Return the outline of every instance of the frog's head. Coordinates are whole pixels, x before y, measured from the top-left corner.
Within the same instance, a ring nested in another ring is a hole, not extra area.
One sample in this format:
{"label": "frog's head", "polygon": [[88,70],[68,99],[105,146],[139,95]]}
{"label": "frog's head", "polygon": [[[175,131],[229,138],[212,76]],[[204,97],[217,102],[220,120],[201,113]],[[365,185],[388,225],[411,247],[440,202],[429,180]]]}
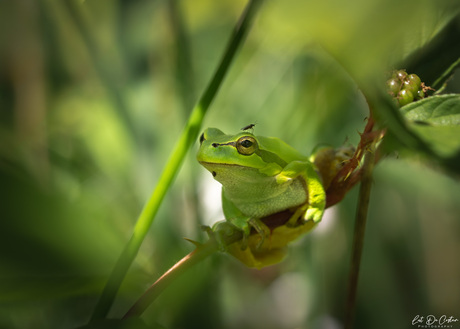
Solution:
{"label": "frog's head", "polygon": [[197,156],[197,160],[206,168],[214,174],[215,167],[226,166],[234,166],[259,169],[265,167],[266,163],[262,158],[260,154],[259,141],[254,135],[248,132],[242,132],[235,135],[227,135],[217,128],[209,128],[204,131],[200,137],[200,147]]}

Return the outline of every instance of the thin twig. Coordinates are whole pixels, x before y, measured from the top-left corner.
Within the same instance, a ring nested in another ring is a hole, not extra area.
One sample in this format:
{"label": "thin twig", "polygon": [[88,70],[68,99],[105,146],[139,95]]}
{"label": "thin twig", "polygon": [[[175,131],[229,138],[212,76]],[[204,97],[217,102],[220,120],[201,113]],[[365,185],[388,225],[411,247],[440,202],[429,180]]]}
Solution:
{"label": "thin twig", "polygon": [[149,288],[126,313],[123,318],[126,318],[136,316],[140,316],[147,308],[161,293],[165,288],[171,284],[174,280],[188,269],[213,253],[217,251],[218,246],[215,239],[210,239],[204,244],[198,245],[196,249],[183,258],[166,272],[152,285]]}

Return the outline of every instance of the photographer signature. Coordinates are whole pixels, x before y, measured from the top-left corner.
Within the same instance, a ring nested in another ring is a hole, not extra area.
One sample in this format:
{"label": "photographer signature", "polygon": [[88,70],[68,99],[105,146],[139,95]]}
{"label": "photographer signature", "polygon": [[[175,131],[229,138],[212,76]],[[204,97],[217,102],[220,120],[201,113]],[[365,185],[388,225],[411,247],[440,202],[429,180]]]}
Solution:
{"label": "photographer signature", "polygon": [[459,319],[455,318],[452,316],[448,317],[445,315],[443,315],[438,318],[437,318],[433,315],[429,315],[425,317],[424,316],[416,315],[412,321],[412,325],[418,324],[420,325],[421,324],[429,326],[438,325],[442,325],[451,324],[459,321]]}

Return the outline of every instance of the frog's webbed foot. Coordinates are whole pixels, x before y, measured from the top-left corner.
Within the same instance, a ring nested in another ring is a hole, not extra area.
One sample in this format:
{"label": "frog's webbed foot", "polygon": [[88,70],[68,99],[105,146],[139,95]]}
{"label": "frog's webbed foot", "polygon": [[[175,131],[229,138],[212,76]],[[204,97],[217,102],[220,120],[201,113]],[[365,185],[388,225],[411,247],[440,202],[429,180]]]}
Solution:
{"label": "frog's webbed foot", "polygon": [[241,229],[242,234],[242,238],[240,244],[240,249],[243,251],[247,249],[248,248],[250,232],[250,220],[248,220],[248,221]]}
{"label": "frog's webbed foot", "polygon": [[303,224],[309,220],[307,218],[303,218],[303,216],[309,207],[308,203],[297,208],[290,218],[289,219],[286,224],[287,227],[295,227],[299,225],[299,220],[301,218],[300,224]]}
{"label": "frog's webbed foot", "polygon": [[259,218],[250,218],[249,223],[256,231],[259,235],[260,236],[260,240],[257,245],[255,249],[260,250],[264,243],[266,238],[270,236],[271,232],[267,225],[262,222]]}
{"label": "frog's webbed foot", "polygon": [[212,228],[209,226],[205,225],[201,225],[201,230],[205,232],[210,240],[214,240],[216,241],[220,251],[225,252],[226,250],[225,240],[224,238],[225,232],[224,234],[225,228],[222,226],[225,226],[225,222],[222,221],[215,224]]}
{"label": "frog's webbed foot", "polygon": [[251,228],[252,226],[260,237],[260,241],[256,244],[256,249],[260,250],[266,240],[266,238],[270,236],[271,232],[267,225],[266,225],[258,218],[249,218],[242,227],[237,226],[234,224],[227,221],[222,221],[215,224],[212,228],[205,226],[201,227],[208,235],[211,239],[215,239],[219,246],[220,250],[225,252],[229,244],[239,241],[239,246],[242,251],[246,250],[249,246],[249,240]]}
{"label": "frog's webbed foot", "polygon": [[236,230],[241,235],[240,248],[243,251],[248,248],[249,238],[250,233],[249,226],[247,230],[241,229],[227,222],[223,221],[215,225],[212,230],[209,226],[202,226],[202,228],[208,235],[210,239],[215,239],[219,245],[219,249],[223,252],[227,251],[228,242],[228,238],[230,238],[234,235]]}
{"label": "frog's webbed foot", "polygon": [[246,232],[244,232],[243,235],[240,245],[240,249],[243,251],[247,249],[248,245],[249,234],[246,234]]}
{"label": "frog's webbed foot", "polygon": [[[228,248],[228,245],[240,239],[242,234],[241,230],[237,228],[233,225],[226,221],[220,221],[213,225],[213,227],[205,226],[204,225],[201,227],[203,231],[205,231],[210,239],[215,239],[219,247],[220,251],[226,252]],[[243,238],[244,240],[244,233]]]}
{"label": "frog's webbed foot", "polygon": [[211,227],[207,225],[202,225],[200,226],[201,230],[202,231],[206,233],[210,239],[215,237],[214,234],[214,233]]}

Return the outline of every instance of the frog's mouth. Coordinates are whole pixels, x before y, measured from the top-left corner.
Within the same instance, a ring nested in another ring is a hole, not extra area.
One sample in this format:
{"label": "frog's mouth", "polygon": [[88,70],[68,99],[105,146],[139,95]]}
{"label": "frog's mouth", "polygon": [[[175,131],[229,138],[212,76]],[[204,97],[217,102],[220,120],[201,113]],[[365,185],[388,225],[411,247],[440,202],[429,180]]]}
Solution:
{"label": "frog's mouth", "polygon": [[218,163],[214,163],[202,161],[199,161],[200,164],[208,170],[212,174],[214,178],[216,177],[219,171],[219,168],[226,168],[235,167],[239,167],[243,168],[244,167],[236,164]]}

